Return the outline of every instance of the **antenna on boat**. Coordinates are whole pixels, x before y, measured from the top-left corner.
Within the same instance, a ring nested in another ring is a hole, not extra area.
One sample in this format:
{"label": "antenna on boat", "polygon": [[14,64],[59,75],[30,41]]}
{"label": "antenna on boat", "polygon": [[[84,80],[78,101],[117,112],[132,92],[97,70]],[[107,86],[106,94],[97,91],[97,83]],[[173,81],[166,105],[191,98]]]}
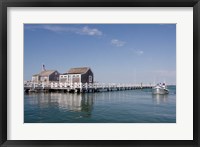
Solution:
{"label": "antenna on boat", "polygon": [[156,85],[156,77],[154,77],[154,80],[153,85]]}
{"label": "antenna on boat", "polygon": [[166,80],[164,78],[164,82],[166,85]]}

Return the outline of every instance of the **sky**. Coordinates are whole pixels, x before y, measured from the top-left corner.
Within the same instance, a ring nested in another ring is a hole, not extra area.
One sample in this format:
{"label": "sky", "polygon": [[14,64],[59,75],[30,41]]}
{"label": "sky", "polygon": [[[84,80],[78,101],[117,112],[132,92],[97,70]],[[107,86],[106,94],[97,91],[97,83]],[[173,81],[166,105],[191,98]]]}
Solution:
{"label": "sky", "polygon": [[176,84],[176,24],[24,24],[24,80],[31,80],[31,76],[42,71],[42,66],[44,63],[46,70],[56,70],[60,73],[66,73],[70,68],[77,67],[90,67],[94,74],[94,80],[101,83],[129,83],[138,84],[140,83],[153,84],[161,82],[165,82],[169,84]]}

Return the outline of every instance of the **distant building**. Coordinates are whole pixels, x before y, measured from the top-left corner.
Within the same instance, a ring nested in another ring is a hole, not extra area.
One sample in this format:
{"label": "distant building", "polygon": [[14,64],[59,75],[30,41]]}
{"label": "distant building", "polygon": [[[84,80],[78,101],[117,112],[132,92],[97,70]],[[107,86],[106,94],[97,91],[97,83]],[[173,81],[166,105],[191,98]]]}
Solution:
{"label": "distant building", "polygon": [[59,77],[60,73],[59,75],[58,71],[54,70],[45,70],[43,71],[38,74],[33,75],[32,78],[32,82],[37,83],[47,83],[47,84],[51,82],[57,82],[59,81]]}
{"label": "distant building", "polygon": [[63,74],[60,75],[59,80],[60,83],[93,83],[94,79],[93,73],[91,69],[88,67],[81,67],[77,68],[71,68],[67,73]]}

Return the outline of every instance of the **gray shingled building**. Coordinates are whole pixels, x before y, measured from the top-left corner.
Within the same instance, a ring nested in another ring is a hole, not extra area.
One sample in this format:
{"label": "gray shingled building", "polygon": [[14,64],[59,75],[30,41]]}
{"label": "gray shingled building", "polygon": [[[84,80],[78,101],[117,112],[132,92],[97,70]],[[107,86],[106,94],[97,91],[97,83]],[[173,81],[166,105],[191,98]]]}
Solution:
{"label": "gray shingled building", "polygon": [[37,83],[45,83],[49,84],[51,82],[57,82],[59,81],[59,77],[60,73],[59,75],[58,71],[54,70],[45,70],[43,71],[38,74],[33,75],[32,78],[32,82]]}
{"label": "gray shingled building", "polygon": [[94,79],[94,76],[92,70],[88,67],[80,67],[76,68],[71,68],[67,73],[63,74],[60,75],[59,80],[60,83],[93,83]]}

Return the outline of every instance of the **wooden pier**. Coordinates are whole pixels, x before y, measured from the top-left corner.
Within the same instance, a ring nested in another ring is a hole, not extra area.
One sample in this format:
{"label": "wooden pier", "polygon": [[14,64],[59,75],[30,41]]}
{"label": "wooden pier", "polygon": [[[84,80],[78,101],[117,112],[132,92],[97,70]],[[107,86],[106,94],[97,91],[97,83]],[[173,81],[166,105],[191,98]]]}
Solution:
{"label": "wooden pier", "polygon": [[147,85],[139,84],[141,85],[129,84],[117,84],[111,83],[107,84],[103,83],[89,83],[91,84],[85,83],[52,83],[48,84],[40,83],[42,84],[31,83],[27,83],[25,84],[24,85],[24,91],[27,92],[53,92],[57,91],[70,92],[75,92],[79,93],[86,92],[94,92],[111,91],[129,90],[141,89],[145,89],[152,88],[151,84]]}

